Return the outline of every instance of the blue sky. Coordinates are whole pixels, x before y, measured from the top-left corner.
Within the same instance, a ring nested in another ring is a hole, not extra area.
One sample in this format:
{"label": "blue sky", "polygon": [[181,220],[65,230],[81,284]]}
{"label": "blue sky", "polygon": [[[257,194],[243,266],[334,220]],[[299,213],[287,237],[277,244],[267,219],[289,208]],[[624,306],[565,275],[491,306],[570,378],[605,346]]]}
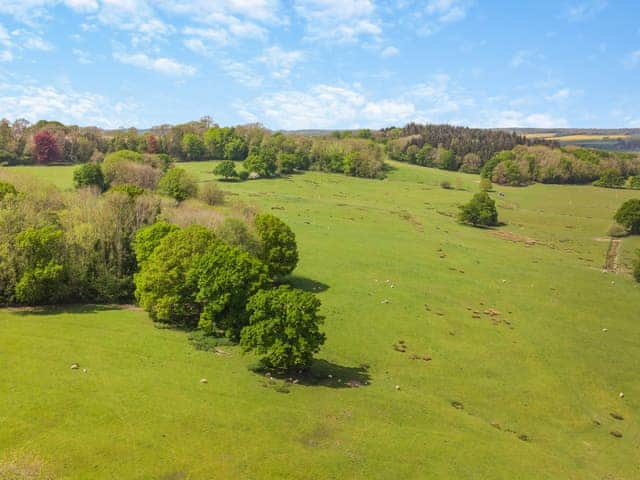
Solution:
{"label": "blue sky", "polygon": [[273,129],[384,127],[414,121],[488,127],[640,127],[640,5],[637,0],[514,1],[481,0],[0,0],[0,118],[58,119],[66,123],[107,127],[132,126],[143,128],[163,123],[178,123],[209,115],[223,126],[257,121]]}

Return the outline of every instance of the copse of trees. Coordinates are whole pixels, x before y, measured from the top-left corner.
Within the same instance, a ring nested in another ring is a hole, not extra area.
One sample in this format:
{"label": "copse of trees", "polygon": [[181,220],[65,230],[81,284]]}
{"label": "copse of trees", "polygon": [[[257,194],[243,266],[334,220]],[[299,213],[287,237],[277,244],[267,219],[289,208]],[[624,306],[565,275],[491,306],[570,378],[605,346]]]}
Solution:
{"label": "copse of trees", "polygon": [[95,187],[102,191],[105,189],[106,185],[104,175],[102,169],[99,165],[92,163],[88,163],[74,169],[73,180],[75,188]]}

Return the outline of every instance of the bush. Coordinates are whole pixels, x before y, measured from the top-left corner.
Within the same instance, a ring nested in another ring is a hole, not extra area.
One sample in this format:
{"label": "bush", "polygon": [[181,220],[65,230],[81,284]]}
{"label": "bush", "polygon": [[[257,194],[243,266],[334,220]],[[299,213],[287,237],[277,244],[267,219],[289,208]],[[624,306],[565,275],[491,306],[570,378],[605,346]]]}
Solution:
{"label": "bush", "polygon": [[198,191],[198,198],[205,203],[209,205],[222,205],[224,202],[224,193],[218,186],[210,182],[208,182],[201,185]]}
{"label": "bush", "polygon": [[235,163],[231,160],[223,160],[217,164],[213,171],[214,174],[220,176],[224,177],[226,179],[234,178],[238,176],[238,174],[235,168]]}
{"label": "bush", "polygon": [[270,214],[260,214],[255,217],[255,223],[256,233],[260,243],[258,256],[267,266],[269,273],[272,277],[278,277],[286,275],[292,272],[296,267],[298,260],[298,255],[297,246],[294,233],[282,220]]}
{"label": "bush", "polygon": [[440,184],[441,188],[446,189],[451,189],[452,187],[450,181],[446,180],[444,180],[440,182]]}
{"label": "bush", "polygon": [[249,324],[242,329],[240,343],[245,351],[252,351],[261,356],[261,363],[267,367],[283,372],[292,369],[306,368],[310,366],[314,355],[325,341],[325,335],[318,330],[321,319],[317,313],[321,303],[313,294],[285,286],[281,286],[273,290],[259,292],[250,299],[247,308],[249,315]]}
{"label": "bush", "polygon": [[593,183],[593,185],[608,188],[619,188],[623,186],[625,182],[625,178],[618,173],[617,171],[613,170],[606,170],[601,176],[598,180]]}
{"label": "bush", "polygon": [[613,223],[609,228],[607,234],[611,237],[623,237],[627,236],[629,232],[627,230],[625,227],[617,223]]}
{"label": "bush", "polygon": [[154,321],[180,326],[197,327],[202,307],[195,299],[198,292],[197,278],[189,273],[196,257],[204,254],[218,240],[212,231],[200,226],[193,225],[182,230],[173,231],[162,238],[147,260],[141,264],[140,272],[134,276],[135,288],[135,296],[139,303],[149,314]]}
{"label": "bush", "polygon": [[172,168],[163,175],[158,185],[158,191],[163,194],[171,197],[180,202],[196,195],[197,189],[196,182],[186,170],[179,168]]}
{"label": "bush", "polygon": [[470,224],[474,226],[493,226],[498,225],[498,214],[495,205],[495,201],[485,192],[480,192],[482,193],[475,194],[473,198],[468,204],[461,206],[458,218],[460,222]]}
{"label": "bush", "polygon": [[614,216],[614,220],[625,227],[632,234],[640,234],[640,199],[630,199],[623,203]]}
{"label": "bush", "polygon": [[75,169],[73,175],[74,187],[77,189],[87,187],[96,187],[101,191],[103,191],[105,187],[105,181],[101,167],[96,164],[88,163],[80,166]]}
{"label": "bush", "polygon": [[245,307],[250,297],[262,289],[267,287],[269,283],[267,268],[262,262],[236,247],[229,246],[221,241],[210,246],[204,254],[196,258],[187,276],[189,282],[196,281],[198,290],[195,299],[200,306],[201,310],[198,327],[207,333],[223,333],[228,337],[238,341],[242,329],[246,324],[248,319]]}
{"label": "bush", "polygon": [[1,182],[0,180],[0,201],[4,199],[6,195],[16,195],[17,191],[15,187],[11,184],[6,182]]}
{"label": "bush", "polygon": [[629,178],[629,182],[628,184],[629,188],[634,189],[640,189],[640,176],[636,175],[638,176],[633,176]]}
{"label": "bush", "polygon": [[238,177],[241,181],[245,181],[249,179],[250,173],[250,172],[246,170],[241,170],[243,171],[238,172]]}
{"label": "bush", "polygon": [[637,258],[635,261],[633,265],[633,274],[636,281],[640,282],[640,252],[639,250],[637,254]]}

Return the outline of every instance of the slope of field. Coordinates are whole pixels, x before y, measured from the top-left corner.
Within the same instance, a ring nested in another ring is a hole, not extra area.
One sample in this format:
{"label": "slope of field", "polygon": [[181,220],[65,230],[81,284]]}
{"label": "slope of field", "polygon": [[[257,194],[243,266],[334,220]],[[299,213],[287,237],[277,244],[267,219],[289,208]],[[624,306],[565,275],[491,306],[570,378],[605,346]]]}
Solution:
{"label": "slope of field", "polygon": [[[15,310],[0,310],[0,472],[37,465],[54,478],[77,479],[327,478],[640,479],[640,384],[636,378],[640,358],[640,333],[637,310],[640,288],[626,273],[602,273],[609,242],[601,241],[619,204],[638,193],[585,186],[535,185],[523,189],[498,187],[505,197],[495,195],[504,226],[495,230],[474,229],[455,223],[456,204],[467,201],[476,190],[478,177],[394,163],[388,180],[375,181],[311,172],[283,179],[221,184],[234,201],[241,200],[281,216],[297,234],[301,257],[295,282],[319,293],[328,341],[318,356],[317,385],[274,383],[247,370],[255,360],[228,346],[222,356],[193,350],[183,332],[156,328],[140,310],[81,307],[35,313]],[[71,169],[26,169],[61,186],[71,185]],[[204,181],[211,181],[212,161],[184,165]],[[637,239],[623,239],[620,254],[624,260],[638,244]],[[446,178],[457,189],[444,191],[438,184]],[[359,380],[361,388],[346,388],[348,380]]]}

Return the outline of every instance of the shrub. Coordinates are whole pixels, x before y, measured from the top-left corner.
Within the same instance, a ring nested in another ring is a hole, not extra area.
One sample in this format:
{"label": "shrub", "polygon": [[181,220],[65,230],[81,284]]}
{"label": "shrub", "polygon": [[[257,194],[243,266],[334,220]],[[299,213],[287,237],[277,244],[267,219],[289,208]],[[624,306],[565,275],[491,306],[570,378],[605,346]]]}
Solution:
{"label": "shrub", "polygon": [[617,223],[613,223],[609,228],[607,234],[611,237],[623,237],[627,236],[629,232],[627,230],[625,227]]}
{"label": "shrub", "polygon": [[158,185],[159,192],[173,198],[179,202],[186,200],[188,198],[195,196],[197,189],[195,181],[186,170],[179,168],[172,168],[163,175]]}
{"label": "shrub", "polygon": [[124,149],[126,150],[120,150],[110,153],[105,156],[104,161],[108,163],[110,162],[127,161],[139,163],[143,163],[143,155],[135,151]]}
{"label": "shrub", "polygon": [[440,184],[441,188],[446,189],[451,189],[452,187],[450,181],[446,180],[444,180],[440,182]]}
{"label": "shrub", "polygon": [[95,187],[102,191],[105,189],[105,179],[101,168],[98,164],[88,163],[78,167],[74,170],[73,177],[74,185],[76,189],[87,187]]}
{"label": "shrub", "polygon": [[198,327],[210,334],[217,333],[223,333],[228,337],[235,340],[239,339],[240,332],[247,322],[247,315],[245,307],[250,297],[260,290],[267,287],[269,282],[267,268],[262,262],[236,247],[230,246],[220,241],[210,246],[204,254],[196,258],[187,276],[187,283],[196,282],[198,291],[195,298],[201,309]]}
{"label": "shrub", "polygon": [[11,184],[6,182],[1,182],[0,180],[0,201],[3,200],[6,195],[16,195],[17,191],[15,187]]}
{"label": "shrub", "polygon": [[218,186],[210,182],[202,184],[198,190],[198,198],[205,203],[209,205],[220,205],[224,203],[224,193]]}
{"label": "shrub", "polygon": [[180,229],[177,226],[163,221],[158,221],[158,222],[140,229],[136,232],[133,243],[133,247],[138,266],[140,266],[146,262],[165,236]]}
{"label": "shrub", "polygon": [[629,182],[628,184],[629,188],[634,189],[640,189],[640,176],[638,175],[637,175],[629,178]]}
{"label": "shrub", "polygon": [[238,177],[241,181],[245,181],[249,179],[250,173],[249,171],[245,170],[240,170],[242,171],[238,172]]}
{"label": "shrub", "polygon": [[474,226],[493,226],[498,225],[498,214],[495,206],[495,202],[486,192],[476,193],[468,204],[461,206],[458,218],[460,222],[470,224]]}
{"label": "shrub", "polygon": [[298,260],[298,255],[297,246],[294,232],[282,220],[270,214],[260,214],[255,217],[255,223],[256,233],[260,243],[258,256],[267,266],[269,273],[272,277],[277,277],[286,275],[292,272],[296,267]]}
{"label": "shrub", "polygon": [[608,188],[619,188],[623,186],[625,182],[625,178],[618,173],[617,171],[613,170],[607,170],[602,174],[598,180],[593,183],[596,187],[597,186]]}
{"label": "shrub", "polygon": [[294,368],[298,369],[309,367],[314,355],[325,341],[325,335],[318,330],[321,320],[317,313],[321,303],[313,294],[281,285],[277,289],[259,292],[250,299],[247,308],[249,315],[249,324],[242,329],[240,343],[245,351],[252,351],[261,356],[262,365],[283,372]]}
{"label": "shrub", "polygon": [[614,220],[625,227],[632,234],[640,234],[640,199],[630,199],[623,203],[614,216]]}
{"label": "shrub", "polygon": [[162,238],[150,256],[142,264],[139,272],[134,277],[136,298],[141,306],[146,310],[154,321],[181,326],[196,327],[201,313],[201,305],[195,300],[198,292],[197,277],[188,274],[196,257],[202,255],[218,240],[212,231],[200,226],[193,225],[182,230],[173,231]]}
{"label": "shrub", "polygon": [[636,281],[640,282],[640,251],[638,251],[637,254],[637,259],[634,261],[633,266],[633,274]]}
{"label": "shrub", "polygon": [[223,160],[217,164],[213,171],[214,174],[220,176],[224,177],[226,179],[234,178],[238,176],[238,174],[235,168],[235,163],[231,160]]}

